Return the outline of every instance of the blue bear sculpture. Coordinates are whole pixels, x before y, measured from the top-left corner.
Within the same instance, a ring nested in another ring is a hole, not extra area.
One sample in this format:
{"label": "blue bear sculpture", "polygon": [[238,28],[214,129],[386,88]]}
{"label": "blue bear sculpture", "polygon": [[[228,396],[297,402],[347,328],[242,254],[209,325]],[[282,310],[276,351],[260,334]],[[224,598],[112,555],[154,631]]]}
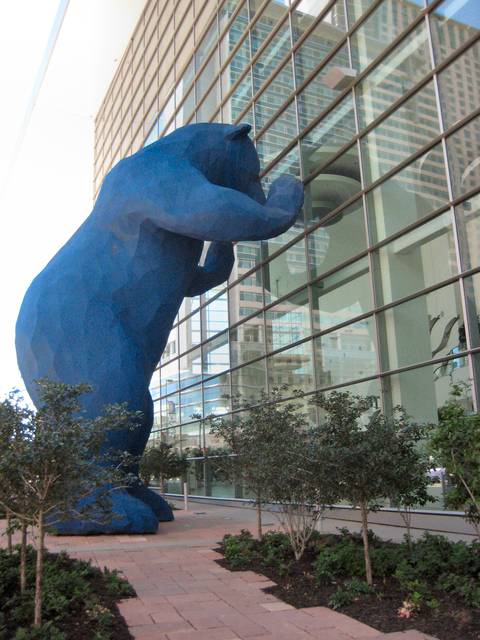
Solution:
{"label": "blue bear sculpture", "polygon": [[[139,456],[144,452],[153,422],[153,405],[148,386],[163,351],[177,313],[184,297],[198,295],[228,279],[234,262],[232,241],[267,239],[281,233],[292,225],[303,203],[302,183],[286,175],[275,180],[266,199],[259,179],[259,159],[249,135],[250,125],[197,124],[183,127],[120,162],[107,174],[91,215],[33,281],[26,294],[17,320],[16,343],[19,367],[32,400],[38,402],[35,380],[44,377],[72,384],[88,382],[94,390],[82,399],[86,417],[99,416],[107,403],[127,402],[130,410],[143,412],[143,420],[136,430],[110,432],[107,447]],[[157,531],[158,522],[174,518],[166,501],[139,482],[134,488],[116,490],[111,494],[114,519],[103,525],[93,521],[70,520],[57,527],[62,534],[108,533],[145,533]],[[204,241],[212,241],[203,266],[198,265]]]}

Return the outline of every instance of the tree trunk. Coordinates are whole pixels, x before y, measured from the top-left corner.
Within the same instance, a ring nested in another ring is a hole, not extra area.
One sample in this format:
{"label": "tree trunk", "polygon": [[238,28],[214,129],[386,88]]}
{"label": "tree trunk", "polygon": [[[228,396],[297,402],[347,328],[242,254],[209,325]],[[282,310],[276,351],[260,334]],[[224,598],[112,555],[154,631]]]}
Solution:
{"label": "tree trunk", "polygon": [[411,530],[411,509],[408,507],[404,507],[403,509],[401,508],[399,512],[405,525],[406,531],[406,538],[408,547],[411,548],[412,541]]}
{"label": "tree trunk", "polygon": [[26,586],[26,566],[27,544],[27,524],[24,522],[22,522],[21,529],[21,538],[20,561],[20,591],[23,596]]}
{"label": "tree trunk", "polygon": [[11,522],[11,515],[9,510],[6,510],[6,524],[7,542],[7,546],[8,552],[11,556],[12,552],[12,543]]}
{"label": "tree trunk", "polygon": [[35,597],[34,610],[34,626],[41,626],[42,589],[43,567],[44,545],[44,516],[42,511],[40,511],[37,524],[39,541],[37,546],[36,565]]}
{"label": "tree trunk", "polygon": [[370,557],[369,551],[368,530],[368,520],[367,516],[368,512],[367,504],[364,502],[360,502],[360,507],[362,522],[362,534],[364,550],[364,554],[366,575],[366,580],[369,586],[373,586],[373,580]]}
{"label": "tree trunk", "polygon": [[256,510],[257,514],[257,533],[258,539],[261,539],[263,534],[262,527],[262,509],[261,505],[260,496],[257,496]]}

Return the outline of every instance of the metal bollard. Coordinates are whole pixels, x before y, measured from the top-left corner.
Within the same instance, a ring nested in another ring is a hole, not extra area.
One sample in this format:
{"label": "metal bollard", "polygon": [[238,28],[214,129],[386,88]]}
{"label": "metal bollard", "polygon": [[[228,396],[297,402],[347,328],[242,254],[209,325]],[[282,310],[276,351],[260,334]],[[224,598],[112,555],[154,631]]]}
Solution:
{"label": "metal bollard", "polygon": [[188,487],[187,482],[185,482],[183,483],[184,501],[184,510],[188,510]]}

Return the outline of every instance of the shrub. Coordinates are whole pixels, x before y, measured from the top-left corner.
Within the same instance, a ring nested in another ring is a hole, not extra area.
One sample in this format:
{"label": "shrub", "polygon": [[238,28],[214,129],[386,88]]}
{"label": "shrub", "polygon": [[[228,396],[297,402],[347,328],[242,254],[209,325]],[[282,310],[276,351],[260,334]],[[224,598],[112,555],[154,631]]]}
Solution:
{"label": "shrub", "polygon": [[359,599],[363,595],[370,595],[375,593],[374,589],[368,585],[365,581],[359,580],[358,578],[354,578],[348,581],[347,581],[340,587],[336,591],[330,598],[327,604],[333,609],[338,609],[348,605]]}
{"label": "shrub", "polygon": [[224,551],[225,558],[232,568],[247,568],[258,555],[255,549],[255,541],[251,533],[247,530],[242,530],[240,534],[236,535],[225,535],[222,542]]}
{"label": "shrub", "polygon": [[453,593],[461,597],[469,607],[480,608],[480,586],[475,578],[454,574],[446,574],[440,578],[437,584],[444,591]]}
{"label": "shrub", "polygon": [[365,571],[363,548],[351,538],[343,535],[339,541],[332,547],[326,547],[320,551],[316,559],[313,564],[315,580],[320,584],[327,584],[337,577],[365,577]]}
{"label": "shrub", "polygon": [[287,535],[281,532],[269,532],[264,534],[259,545],[259,550],[264,566],[276,566],[280,563],[286,560],[291,560],[292,556],[292,551],[289,539]]}
{"label": "shrub", "polygon": [[51,622],[46,622],[39,627],[29,628],[20,628],[15,632],[14,640],[66,640],[67,636],[61,631]]}
{"label": "shrub", "polygon": [[379,578],[385,578],[393,575],[401,561],[403,560],[406,552],[404,545],[399,545],[387,543],[382,546],[374,547],[371,550],[371,557],[373,573]]}

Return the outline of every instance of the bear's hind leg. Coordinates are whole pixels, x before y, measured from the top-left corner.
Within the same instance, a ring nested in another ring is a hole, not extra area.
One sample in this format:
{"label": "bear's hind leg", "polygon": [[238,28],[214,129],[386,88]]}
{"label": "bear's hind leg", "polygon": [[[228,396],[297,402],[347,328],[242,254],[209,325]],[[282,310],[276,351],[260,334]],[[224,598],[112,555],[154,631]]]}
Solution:
{"label": "bear's hind leg", "polygon": [[168,502],[160,495],[156,491],[149,488],[140,481],[134,486],[128,488],[129,494],[141,501],[152,509],[156,516],[159,522],[168,522],[174,520],[174,517],[172,509]]}
{"label": "bear's hind leg", "polygon": [[[174,520],[172,509],[166,500],[155,491],[149,488],[138,478],[136,482],[128,488],[129,494],[149,507],[153,511],[160,522],[166,522]],[[148,392],[143,410],[143,418],[142,425],[136,430],[133,444],[129,451],[133,456],[141,456],[146,447],[153,423],[153,402],[149,392]],[[138,468],[134,468],[134,473],[138,476]]]}

